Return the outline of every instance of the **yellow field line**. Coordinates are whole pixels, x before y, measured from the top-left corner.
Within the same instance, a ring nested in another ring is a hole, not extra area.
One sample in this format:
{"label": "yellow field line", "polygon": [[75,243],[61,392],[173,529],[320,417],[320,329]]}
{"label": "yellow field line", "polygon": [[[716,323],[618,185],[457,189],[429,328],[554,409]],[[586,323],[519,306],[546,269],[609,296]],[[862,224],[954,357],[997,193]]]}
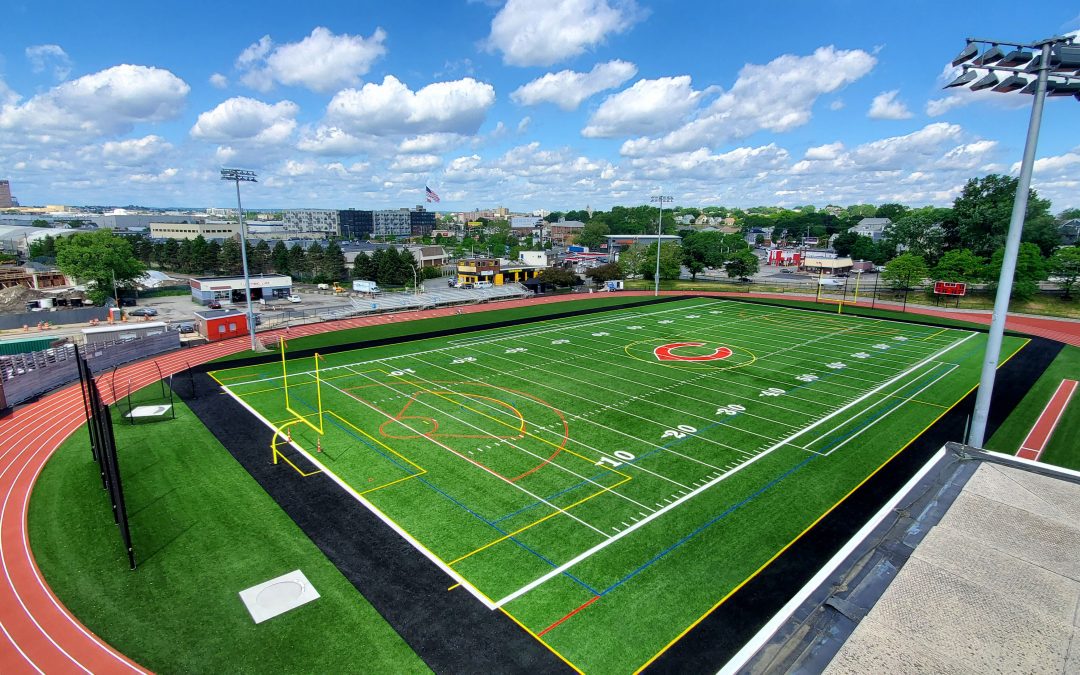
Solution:
{"label": "yellow field line", "polygon": [[594,493],[574,503],[553,512],[542,518],[519,529],[509,533],[474,550],[446,564],[451,566],[473,555],[510,538],[543,522],[557,515],[564,513],[577,506],[621,485],[630,480],[630,476],[610,487],[605,487]]}
{"label": "yellow field line", "polygon": [[[422,384],[409,380],[401,380],[402,383],[413,385],[426,392],[495,422],[500,425],[519,431],[517,427],[462,403],[454,400],[447,395],[427,388]],[[540,437],[528,431],[524,431],[524,435],[585,461],[592,466],[596,466],[595,461],[571,450]],[[631,479],[632,477],[605,465],[606,470],[621,476],[626,479]],[[468,395],[449,391],[450,396],[456,395],[468,398]]]}
{"label": "yellow field line", "polygon": [[459,583],[453,585],[446,590],[451,591],[461,586],[461,584]]}
{"label": "yellow field line", "polygon": [[512,620],[516,624],[524,630],[535,639],[580,675],[584,675],[582,671],[559,652],[515,617],[504,608],[500,607],[500,611]]}
{"label": "yellow field line", "polygon": [[942,333],[947,331],[951,329],[947,328],[944,328],[924,338],[923,337],[923,341],[926,341],[941,334]]}
{"label": "yellow field line", "polygon": [[[756,570],[728,593],[635,671],[636,675],[644,670],[739,590],[753,579],[808,532],[903,451],[912,443],[968,396],[979,385],[975,385],[966,392],[905,444],[876,469],[815,520]],[[998,366],[999,368],[1009,361],[1012,357],[1027,345],[1030,340],[1026,340]]]}

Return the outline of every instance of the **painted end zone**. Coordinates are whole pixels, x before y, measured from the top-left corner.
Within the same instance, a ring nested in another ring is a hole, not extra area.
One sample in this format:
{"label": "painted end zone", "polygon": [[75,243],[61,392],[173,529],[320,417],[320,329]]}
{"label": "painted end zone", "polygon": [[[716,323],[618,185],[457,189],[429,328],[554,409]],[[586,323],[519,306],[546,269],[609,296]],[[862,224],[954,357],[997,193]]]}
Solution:
{"label": "painted end zone", "polygon": [[1049,442],[1054,430],[1067,408],[1069,402],[1078,385],[1078,381],[1065,379],[1061,382],[1017,452],[1017,456],[1028,460],[1038,461]]}

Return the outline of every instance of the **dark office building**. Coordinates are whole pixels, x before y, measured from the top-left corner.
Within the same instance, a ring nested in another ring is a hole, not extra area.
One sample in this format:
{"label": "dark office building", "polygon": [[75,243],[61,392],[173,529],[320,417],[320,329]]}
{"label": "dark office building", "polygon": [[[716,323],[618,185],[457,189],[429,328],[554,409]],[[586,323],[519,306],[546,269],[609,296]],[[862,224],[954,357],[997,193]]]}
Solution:
{"label": "dark office building", "polygon": [[342,238],[347,240],[364,241],[372,237],[373,225],[373,212],[369,210],[360,210],[351,209],[338,211],[339,225]]}
{"label": "dark office building", "polygon": [[425,210],[423,206],[418,205],[415,210],[409,212],[411,231],[412,237],[421,237],[430,236],[435,226],[435,213]]}

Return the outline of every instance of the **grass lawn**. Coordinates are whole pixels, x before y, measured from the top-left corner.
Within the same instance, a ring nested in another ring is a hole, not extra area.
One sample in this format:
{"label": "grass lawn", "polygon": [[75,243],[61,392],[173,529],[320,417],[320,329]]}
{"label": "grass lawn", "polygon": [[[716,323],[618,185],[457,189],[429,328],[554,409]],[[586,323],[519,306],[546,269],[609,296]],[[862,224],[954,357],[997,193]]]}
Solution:
{"label": "grass lawn", "polygon": [[[326,355],[316,378],[313,357],[288,361],[288,405],[278,362],[214,371],[213,376],[296,444],[281,451],[302,466],[315,466],[338,477],[363,505],[395,521],[435,555],[478,601],[509,613],[553,650],[586,672],[627,672],[645,664],[966,394],[976,383],[985,334],[965,330],[714,299],[695,299]],[[1003,360],[1023,346],[1022,339],[1006,337]]]}
{"label": "grass lawn", "polygon": [[[157,672],[196,673],[269,672],[427,672],[423,662],[203,426],[179,399],[175,400],[177,419],[132,427],[115,418],[119,457],[138,568],[129,572],[118,531],[111,518],[107,492],[103,492],[84,429],[73,435],[48,462],[33,491],[29,520],[34,557],[55,593],[90,629],[141,664]],[[303,570],[322,598],[255,626],[237,592],[295,569]]]}
{"label": "grass lawn", "polygon": [[[1080,379],[1080,348],[1066,345],[1021,402],[987,443],[987,448],[1014,455],[1063,379]],[[1080,397],[1074,395],[1067,409],[1061,418],[1040,461],[1080,471],[1080,443],[1076,442],[1080,435]]]}

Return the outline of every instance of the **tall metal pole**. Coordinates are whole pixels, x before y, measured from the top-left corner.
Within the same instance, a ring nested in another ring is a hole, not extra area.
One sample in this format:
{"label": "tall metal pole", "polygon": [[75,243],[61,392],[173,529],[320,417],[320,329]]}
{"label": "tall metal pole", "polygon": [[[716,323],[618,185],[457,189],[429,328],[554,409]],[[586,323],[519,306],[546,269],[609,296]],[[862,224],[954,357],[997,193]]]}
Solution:
{"label": "tall metal pole", "polygon": [[980,448],[984,446],[986,428],[1011,293],[1020,242],[1027,206],[1030,184],[1045,98],[1052,43],[1048,41],[1043,44],[1037,82],[1014,204],[1012,211],[981,375],[971,426],[967,441],[969,445]]}
{"label": "tall metal pole", "polygon": [[669,202],[674,200],[669,196],[663,195],[661,189],[661,194],[651,198],[651,201],[659,202],[660,206],[660,212],[658,225],[655,281],[654,296],[658,296],[659,292],[660,278],[660,257],[661,247],[662,225],[663,205],[665,201]]}
{"label": "tall metal pole", "polygon": [[251,350],[256,351],[258,345],[255,333],[255,323],[251,295],[250,277],[246,252],[246,227],[244,223],[239,184],[241,181],[248,182],[256,182],[254,172],[231,169],[222,169],[221,174],[222,180],[231,180],[235,182],[238,208],[238,215],[241,237],[242,264],[245,287],[245,293],[247,313],[247,323],[251,341]]}

